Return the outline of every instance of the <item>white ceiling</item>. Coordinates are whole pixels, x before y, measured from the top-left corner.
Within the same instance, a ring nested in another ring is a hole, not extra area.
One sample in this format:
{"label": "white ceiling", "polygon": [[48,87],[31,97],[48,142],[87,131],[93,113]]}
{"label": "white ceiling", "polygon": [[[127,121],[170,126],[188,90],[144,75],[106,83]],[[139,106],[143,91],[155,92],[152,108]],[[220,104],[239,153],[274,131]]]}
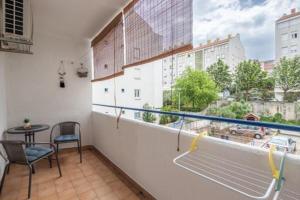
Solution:
{"label": "white ceiling", "polygon": [[105,24],[111,20],[114,15],[129,1],[127,0],[32,0],[32,3],[34,15],[34,26],[35,32],[39,31],[60,36],[65,36],[69,37],[91,39],[98,32],[102,29]]}

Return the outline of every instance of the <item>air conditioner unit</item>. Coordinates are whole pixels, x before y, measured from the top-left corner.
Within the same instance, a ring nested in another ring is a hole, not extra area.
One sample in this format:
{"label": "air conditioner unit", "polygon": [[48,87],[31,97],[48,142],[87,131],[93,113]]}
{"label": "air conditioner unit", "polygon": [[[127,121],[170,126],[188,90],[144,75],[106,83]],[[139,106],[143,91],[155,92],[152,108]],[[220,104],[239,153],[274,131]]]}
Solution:
{"label": "air conditioner unit", "polygon": [[15,52],[24,53],[30,53],[30,48],[32,44],[33,24],[30,0],[0,0],[1,2],[0,6],[1,6],[0,12],[1,16],[1,21],[0,50]]}

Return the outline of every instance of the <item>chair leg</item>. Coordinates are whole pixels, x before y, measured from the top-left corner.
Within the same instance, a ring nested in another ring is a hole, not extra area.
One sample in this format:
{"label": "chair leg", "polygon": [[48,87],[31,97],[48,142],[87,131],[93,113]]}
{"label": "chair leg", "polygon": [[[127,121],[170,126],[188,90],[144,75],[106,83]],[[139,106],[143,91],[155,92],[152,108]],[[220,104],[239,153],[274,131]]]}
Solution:
{"label": "chair leg", "polygon": [[80,148],[79,139],[77,142],[77,148],[79,154],[80,152]]}
{"label": "chair leg", "polygon": [[57,165],[59,172],[60,177],[62,177],[62,175],[59,161],[58,156],[58,152],[59,151],[55,150],[55,154]]}
{"label": "chair leg", "polygon": [[9,174],[10,168],[10,162],[7,167],[7,172],[5,173]]}
{"label": "chair leg", "polygon": [[50,156],[52,155],[48,156],[48,160],[50,168],[52,168],[52,156]]}
{"label": "chair leg", "polygon": [[80,163],[82,163],[82,151],[81,140],[79,140],[78,144],[80,156]]}
{"label": "chair leg", "polygon": [[32,174],[35,174],[35,168],[33,164],[31,166],[32,170]]}
{"label": "chair leg", "polygon": [[1,194],[3,187],[6,175],[9,168],[9,164],[8,163],[5,167],[3,175],[0,186],[0,194]]}
{"label": "chair leg", "polygon": [[32,179],[33,167],[30,165],[28,165],[29,171],[29,178],[28,193],[28,199],[30,199],[31,195],[31,185]]}

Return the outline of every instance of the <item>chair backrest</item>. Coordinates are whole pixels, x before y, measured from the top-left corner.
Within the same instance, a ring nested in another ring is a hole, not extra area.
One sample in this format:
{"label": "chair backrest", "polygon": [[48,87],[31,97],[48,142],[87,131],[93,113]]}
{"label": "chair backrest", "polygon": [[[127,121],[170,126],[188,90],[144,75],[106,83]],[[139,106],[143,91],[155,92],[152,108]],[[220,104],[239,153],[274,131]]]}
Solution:
{"label": "chair backrest", "polygon": [[74,135],[76,131],[76,129],[75,131],[76,125],[78,123],[74,122],[63,122],[59,124],[60,130],[60,134],[63,135]]}
{"label": "chair backrest", "polygon": [[6,153],[7,157],[8,160],[12,163],[21,163],[25,164],[28,162],[27,160],[23,146],[25,145],[25,142],[21,141],[5,140],[1,140],[3,141],[0,141]]}

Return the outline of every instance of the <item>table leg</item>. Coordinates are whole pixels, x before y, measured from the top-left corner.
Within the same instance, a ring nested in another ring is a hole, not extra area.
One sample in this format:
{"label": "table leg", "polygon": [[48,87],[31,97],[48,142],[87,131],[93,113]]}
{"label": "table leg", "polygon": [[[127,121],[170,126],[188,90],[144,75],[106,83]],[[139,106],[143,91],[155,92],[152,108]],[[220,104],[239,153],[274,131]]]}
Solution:
{"label": "table leg", "polygon": [[28,147],[27,141],[28,143],[28,136],[26,132],[25,135],[25,139],[26,147]]}
{"label": "table leg", "polygon": [[33,143],[35,143],[35,132],[33,132],[32,135],[33,139]]}
{"label": "table leg", "polygon": [[29,135],[29,143],[33,142],[32,141],[31,138],[31,134],[33,133],[29,133],[28,137]]}

